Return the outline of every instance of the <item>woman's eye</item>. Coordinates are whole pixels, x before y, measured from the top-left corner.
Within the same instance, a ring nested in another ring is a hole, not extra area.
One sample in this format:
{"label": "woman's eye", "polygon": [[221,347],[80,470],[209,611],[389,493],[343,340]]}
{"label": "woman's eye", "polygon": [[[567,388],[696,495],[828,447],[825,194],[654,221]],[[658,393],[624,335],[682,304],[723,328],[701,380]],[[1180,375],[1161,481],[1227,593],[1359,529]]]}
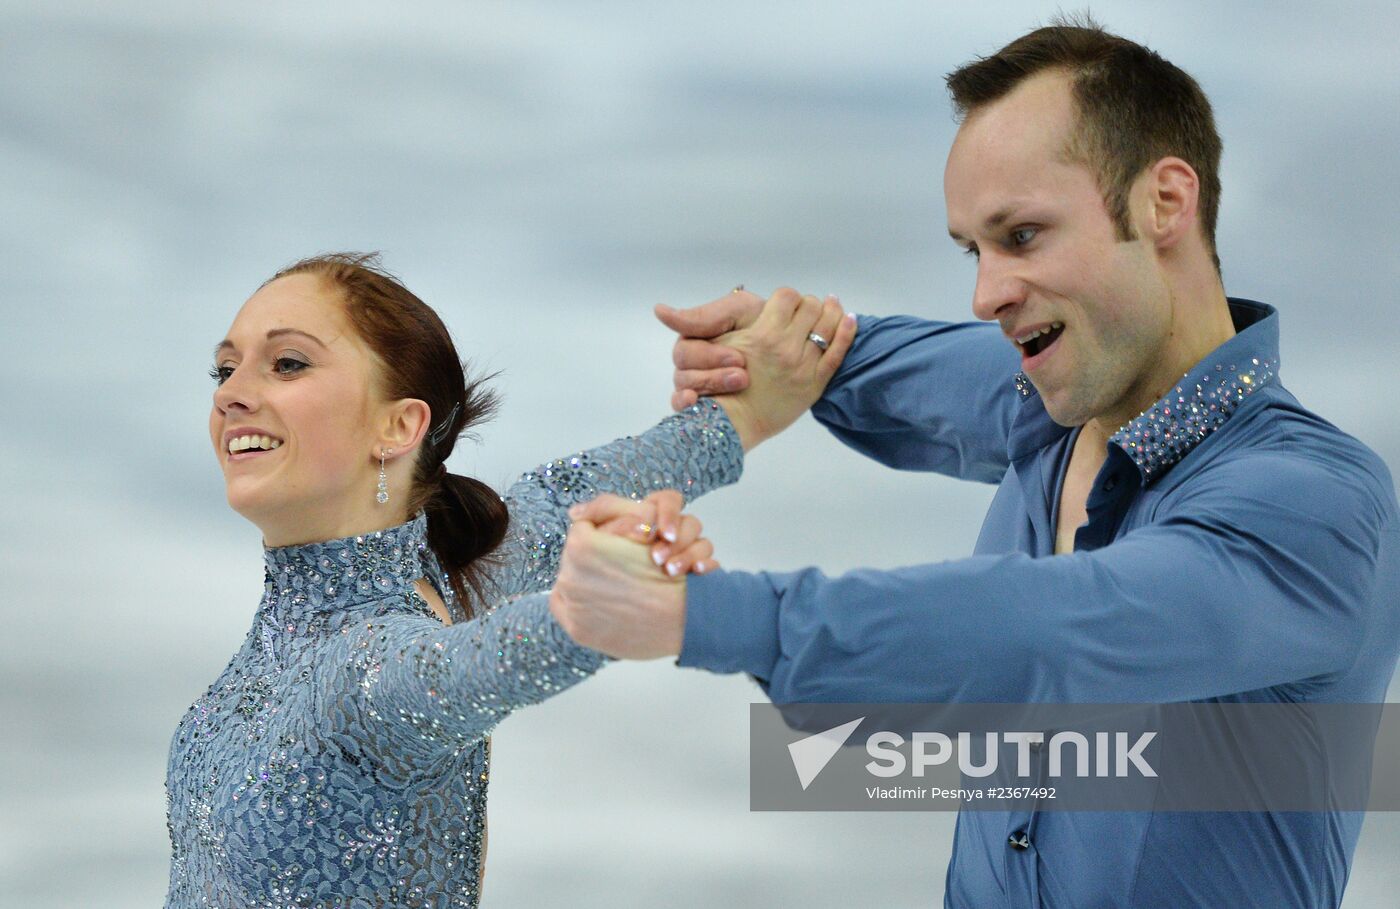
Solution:
{"label": "woman's eye", "polygon": [[[279,375],[295,375],[310,365],[291,357],[278,357],[273,362],[273,367]],[[209,376],[217,385],[223,385],[234,372],[234,367],[228,366],[210,367]]]}
{"label": "woman's eye", "polygon": [[979,249],[974,245],[970,245],[963,250],[964,254],[974,259],[979,258]]}
{"label": "woman's eye", "polygon": [[[276,365],[281,366],[281,364],[292,364],[293,368],[288,371],[293,372],[297,372],[309,365],[293,358],[281,357],[275,361]],[[284,370],[283,374],[287,374]]]}
{"label": "woman's eye", "polygon": [[1023,246],[1031,241],[1035,236],[1037,232],[1037,228],[1028,227],[1016,228],[1011,233],[1011,239],[1014,246]]}

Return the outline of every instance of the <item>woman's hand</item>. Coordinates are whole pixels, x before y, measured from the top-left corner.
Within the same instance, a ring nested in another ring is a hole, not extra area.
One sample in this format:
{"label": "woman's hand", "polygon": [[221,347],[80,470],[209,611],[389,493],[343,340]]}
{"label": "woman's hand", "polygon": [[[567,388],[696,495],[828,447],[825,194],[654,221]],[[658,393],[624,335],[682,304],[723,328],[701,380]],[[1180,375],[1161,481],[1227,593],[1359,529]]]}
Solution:
{"label": "woman's hand", "polygon": [[684,499],[677,490],[661,490],[639,501],[605,493],[590,501],[573,506],[569,511],[570,518],[590,521],[603,531],[649,545],[652,561],[667,574],[674,577],[693,572],[701,575],[720,566],[713,558],[713,544],[702,536],[702,524],[695,516],[683,513]]}

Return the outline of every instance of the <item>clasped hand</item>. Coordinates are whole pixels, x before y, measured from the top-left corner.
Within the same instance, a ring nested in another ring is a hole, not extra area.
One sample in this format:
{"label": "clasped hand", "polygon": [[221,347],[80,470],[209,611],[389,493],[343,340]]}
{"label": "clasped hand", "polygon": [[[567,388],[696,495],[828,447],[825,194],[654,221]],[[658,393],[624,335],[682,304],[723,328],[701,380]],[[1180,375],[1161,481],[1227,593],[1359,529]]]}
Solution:
{"label": "clasped hand", "polygon": [[[740,289],[704,305],[684,310],[656,306],[656,317],[680,335],[673,348],[675,390],[670,401],[676,411],[695,403],[700,395],[712,395],[724,408],[746,451],[790,426],[818,400],[842,362],[856,335],[856,317],[845,313],[834,296],[823,300],[783,287],[767,299]],[[824,350],[810,338],[813,333],[828,343]]]}
{"label": "clasped hand", "polygon": [[[563,629],[579,643],[613,657],[639,659],[678,655],[684,638],[687,573],[701,574],[719,566],[698,519],[681,513],[685,502],[679,492],[665,489],[639,502],[608,494],[571,508],[572,523],[550,600],[550,610]],[[700,394],[713,395],[724,409],[746,451],[789,426],[820,397],[854,340],[857,322],[830,296],[824,302],[784,287],[767,299],[740,290],[688,311],[657,307],[657,317],[680,335],[673,349],[676,390],[671,403],[677,411],[694,403]],[[826,342],[825,349],[812,339],[812,334]]]}
{"label": "clasped hand", "polygon": [[550,610],[563,629],[578,643],[617,658],[645,659],[679,654],[684,625],[685,575],[717,569],[711,542],[701,536],[703,526],[695,516],[681,513],[685,503],[679,491],[662,490],[641,501],[606,494],[569,509],[573,522],[567,537],[556,582],[550,597]]}

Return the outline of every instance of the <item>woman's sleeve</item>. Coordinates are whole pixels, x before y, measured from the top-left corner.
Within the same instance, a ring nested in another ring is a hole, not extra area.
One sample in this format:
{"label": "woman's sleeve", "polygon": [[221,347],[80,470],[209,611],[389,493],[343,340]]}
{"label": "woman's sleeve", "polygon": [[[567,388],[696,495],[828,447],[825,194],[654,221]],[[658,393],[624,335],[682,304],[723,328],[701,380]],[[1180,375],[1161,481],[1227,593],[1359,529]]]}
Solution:
{"label": "woman's sleeve", "polygon": [[537,593],[504,602],[468,621],[446,625],[430,615],[397,613],[369,618],[348,626],[335,644],[330,660],[333,734],[342,750],[395,777],[408,778],[443,759],[464,753],[514,709],[543,701],[595,673],[608,658],[573,641],[555,621],[548,608],[549,593]]}
{"label": "woman's sleeve", "polygon": [[499,567],[493,574],[497,596],[508,597],[547,589],[553,585],[569,526],[568,507],[606,493],[639,499],[662,489],[679,489],[687,503],[699,496],[740,479],[744,454],[738,435],[721,406],[710,398],[702,398],[694,405],[664,419],[638,437],[628,436],[602,446],[558,458],[523,474],[504,496],[512,516],[507,535],[498,553]]}

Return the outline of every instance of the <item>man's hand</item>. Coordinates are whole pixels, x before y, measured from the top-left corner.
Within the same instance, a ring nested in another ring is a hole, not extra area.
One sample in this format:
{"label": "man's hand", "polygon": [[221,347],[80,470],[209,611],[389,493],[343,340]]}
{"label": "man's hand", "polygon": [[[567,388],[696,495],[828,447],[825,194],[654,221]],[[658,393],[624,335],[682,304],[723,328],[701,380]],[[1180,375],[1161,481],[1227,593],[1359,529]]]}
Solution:
{"label": "man's hand", "polygon": [[583,516],[575,518],[565,543],[557,580],[549,598],[550,610],[560,625],[576,642],[618,659],[648,659],[679,654],[684,633],[685,615],[685,576],[671,577],[656,568],[646,545],[604,531]]}
{"label": "man's hand", "polygon": [[[842,361],[855,336],[855,316],[846,316],[833,296],[823,302],[784,287],[764,302],[750,292],[738,291],[703,306],[681,311],[658,305],[657,318],[682,335],[672,351],[676,368],[672,406],[678,410],[695,402],[700,394],[714,395],[736,427],[745,451],[785,429],[816,402]],[[809,336],[815,333],[829,342],[824,352]]]}
{"label": "man's hand", "polygon": [[605,493],[590,501],[573,506],[568,513],[573,520],[586,520],[602,531],[648,545],[652,561],[673,578],[690,572],[703,573],[719,567],[719,563],[713,559],[713,544],[701,536],[703,528],[699,519],[692,515],[682,513],[685,503],[680,491],[667,489],[656,492],[639,501]]}
{"label": "man's hand", "polygon": [[717,339],[732,332],[752,326],[763,309],[765,300],[752,292],[737,289],[725,296],[700,306],[678,310],[660,303],[653,310],[660,321],[680,336],[673,346],[673,361],[676,367],[674,378],[675,389],[671,399],[672,408],[678,411],[694,404],[700,395],[714,396],[741,391],[750,385],[744,355],[734,348],[724,346]]}

